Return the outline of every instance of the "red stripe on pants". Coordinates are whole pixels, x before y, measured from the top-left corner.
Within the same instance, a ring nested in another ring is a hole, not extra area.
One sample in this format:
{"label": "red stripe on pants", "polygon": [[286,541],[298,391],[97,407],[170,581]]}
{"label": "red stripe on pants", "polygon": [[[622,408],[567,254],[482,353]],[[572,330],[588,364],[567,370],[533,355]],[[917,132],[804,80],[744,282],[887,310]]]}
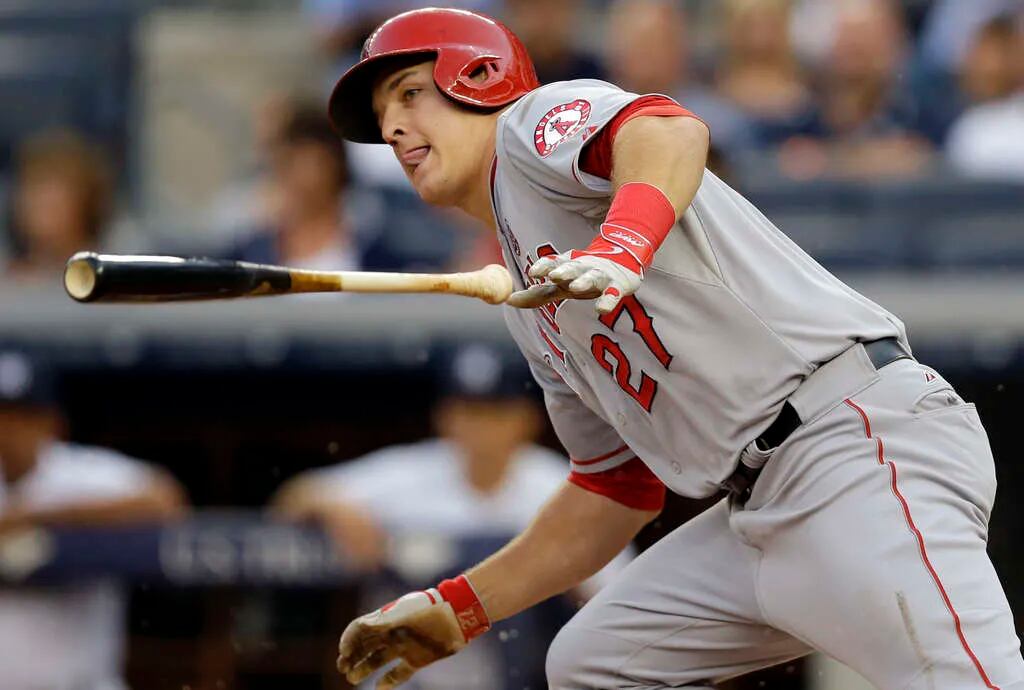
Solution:
{"label": "red stripe on pants", "polygon": [[891,476],[891,490],[900,503],[908,526],[916,538],[922,559],[942,598],[954,621],[956,632],[963,648],[967,653],[985,685],[990,690],[1000,690],[989,679],[979,660],[971,648],[964,634],[960,618],[953,606],[944,586],[941,581],[928,556],[923,536],[914,523],[908,503],[898,488],[897,479],[897,470],[894,462],[885,460],[883,443],[881,437],[872,437],[869,419],[865,411],[851,400],[847,398],[844,402],[858,413],[863,421],[866,437],[876,441],[878,464],[889,468]]}

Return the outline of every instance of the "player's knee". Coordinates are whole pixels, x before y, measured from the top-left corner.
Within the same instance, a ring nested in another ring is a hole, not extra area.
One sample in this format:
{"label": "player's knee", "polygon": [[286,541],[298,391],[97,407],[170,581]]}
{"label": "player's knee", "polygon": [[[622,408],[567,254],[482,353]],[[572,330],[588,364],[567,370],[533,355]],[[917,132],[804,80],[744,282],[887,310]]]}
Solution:
{"label": "player's knee", "polygon": [[[648,678],[644,681],[639,678],[650,674],[642,673],[637,676],[630,672],[625,662],[637,650],[619,638],[599,634],[577,624],[575,618],[559,632],[549,647],[546,664],[546,672],[549,690],[589,690],[593,688],[601,688],[605,690],[652,690],[671,687],[666,682]],[[704,681],[680,687],[690,690],[710,690],[712,686]]]}

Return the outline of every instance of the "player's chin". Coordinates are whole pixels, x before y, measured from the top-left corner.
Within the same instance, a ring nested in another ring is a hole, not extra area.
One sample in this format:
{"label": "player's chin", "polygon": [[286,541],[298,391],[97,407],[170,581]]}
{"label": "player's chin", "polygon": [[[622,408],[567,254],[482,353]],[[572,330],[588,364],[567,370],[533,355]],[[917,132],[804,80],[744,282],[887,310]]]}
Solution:
{"label": "player's chin", "polygon": [[455,197],[442,175],[432,175],[424,171],[424,175],[413,175],[411,181],[419,197],[429,205],[444,207],[454,205]]}

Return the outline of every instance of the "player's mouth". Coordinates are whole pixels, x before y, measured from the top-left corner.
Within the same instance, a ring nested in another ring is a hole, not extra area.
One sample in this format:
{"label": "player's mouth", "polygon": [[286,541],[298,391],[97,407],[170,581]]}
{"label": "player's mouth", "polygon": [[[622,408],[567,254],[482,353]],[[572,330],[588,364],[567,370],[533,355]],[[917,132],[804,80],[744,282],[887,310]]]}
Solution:
{"label": "player's mouth", "polygon": [[414,170],[427,158],[431,150],[430,145],[425,145],[408,150],[399,156],[402,164]]}

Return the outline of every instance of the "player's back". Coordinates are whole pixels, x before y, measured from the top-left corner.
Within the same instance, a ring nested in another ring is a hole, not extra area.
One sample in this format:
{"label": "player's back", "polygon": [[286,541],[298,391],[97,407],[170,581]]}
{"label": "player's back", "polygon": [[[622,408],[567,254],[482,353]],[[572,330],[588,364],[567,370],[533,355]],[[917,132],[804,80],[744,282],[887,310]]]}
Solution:
{"label": "player's back", "polygon": [[[802,378],[855,342],[904,335],[900,320],[844,285],[794,244],[741,195],[707,171],[694,201],[660,247],[639,291],[611,314],[598,318],[590,301],[567,301],[531,312],[507,313],[515,339],[534,362],[544,361],[674,489],[689,496],[710,494],[729,472],[742,448],[764,430]],[[610,182],[581,170],[580,155],[585,144],[637,97],[594,79],[543,86],[516,103],[499,119],[493,193],[506,260],[521,286],[528,283],[527,268],[539,256],[587,246],[598,231],[610,204]]]}

